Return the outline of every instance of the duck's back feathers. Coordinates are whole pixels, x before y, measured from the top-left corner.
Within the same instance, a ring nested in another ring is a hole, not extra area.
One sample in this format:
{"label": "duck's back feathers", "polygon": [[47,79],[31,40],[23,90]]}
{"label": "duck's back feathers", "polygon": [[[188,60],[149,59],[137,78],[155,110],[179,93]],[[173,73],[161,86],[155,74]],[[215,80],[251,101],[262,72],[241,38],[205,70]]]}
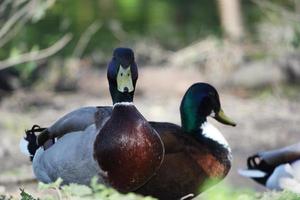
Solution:
{"label": "duck's back feathers", "polygon": [[97,110],[94,114],[95,124],[97,129],[100,130],[107,121],[111,115],[112,111],[112,106],[99,106],[98,105]]}
{"label": "duck's back feathers", "polygon": [[69,133],[75,131],[80,131],[84,130],[90,125],[94,123],[95,123],[95,117],[94,119],[95,114],[98,110],[98,108],[96,107],[82,107],[67,114],[62,117],[56,121],[53,125],[48,128],[49,133],[51,138],[58,137],[60,137],[67,133]]}
{"label": "duck's back feathers", "polygon": [[[150,122],[151,126],[158,132],[165,146],[165,156],[162,164],[156,175],[151,178],[146,184],[136,191],[142,194],[150,194],[160,199],[178,199],[191,193],[192,194],[196,195],[203,191],[207,181],[218,179],[220,180],[225,177],[229,170],[231,165],[228,159],[228,151],[219,156],[215,156],[214,149],[206,141],[200,140],[192,135],[188,135],[178,126],[172,123],[156,122]],[[217,148],[223,148],[221,146]]]}

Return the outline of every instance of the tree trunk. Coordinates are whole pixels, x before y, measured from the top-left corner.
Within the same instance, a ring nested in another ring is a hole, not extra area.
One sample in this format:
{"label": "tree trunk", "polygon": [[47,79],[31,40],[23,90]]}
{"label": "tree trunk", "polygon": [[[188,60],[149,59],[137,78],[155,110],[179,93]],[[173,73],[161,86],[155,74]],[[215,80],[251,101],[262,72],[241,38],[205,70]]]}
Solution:
{"label": "tree trunk", "polygon": [[218,0],[218,4],[219,8],[220,16],[221,23],[226,36],[233,40],[239,40],[243,37],[244,33],[243,25],[242,20],[241,9],[240,0]]}

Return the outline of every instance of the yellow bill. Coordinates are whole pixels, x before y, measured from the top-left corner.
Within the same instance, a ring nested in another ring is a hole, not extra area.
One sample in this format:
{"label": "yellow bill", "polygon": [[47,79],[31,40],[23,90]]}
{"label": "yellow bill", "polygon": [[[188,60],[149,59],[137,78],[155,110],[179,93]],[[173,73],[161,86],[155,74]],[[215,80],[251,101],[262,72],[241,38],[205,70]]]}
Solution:
{"label": "yellow bill", "polygon": [[227,125],[236,126],[236,123],[232,121],[229,117],[227,117],[222,109],[219,109],[221,110],[217,113],[216,114],[214,118],[218,121],[222,123]]}

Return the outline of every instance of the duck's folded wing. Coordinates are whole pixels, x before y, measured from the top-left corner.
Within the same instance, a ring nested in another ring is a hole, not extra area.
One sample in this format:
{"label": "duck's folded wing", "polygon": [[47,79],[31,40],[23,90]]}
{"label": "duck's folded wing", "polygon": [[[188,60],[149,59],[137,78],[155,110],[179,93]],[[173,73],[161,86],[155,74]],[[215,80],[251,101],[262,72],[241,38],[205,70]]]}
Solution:
{"label": "duck's folded wing", "polygon": [[279,166],[279,165],[287,163],[291,163],[295,161],[300,159],[300,143],[298,143],[278,149],[271,150],[269,151],[259,152],[258,155],[261,159],[265,161],[268,165],[273,166]]}
{"label": "duck's folded wing", "polygon": [[95,123],[96,122],[95,117],[96,113],[98,116],[100,111],[100,115],[104,114],[103,119],[108,115],[109,115],[111,108],[110,106],[104,106],[102,107],[83,107],[73,111],[65,115],[56,121],[53,125],[48,128],[49,136],[52,138],[58,137],[58,138],[68,133],[76,131],[82,131],[86,129],[89,126]]}
{"label": "duck's folded wing", "polygon": [[165,150],[165,154],[174,153],[180,152],[184,150],[184,142],[178,136],[178,135],[182,135],[180,126],[177,125],[172,123],[164,122],[157,122],[149,121],[150,125],[157,131],[162,140],[164,144]]}

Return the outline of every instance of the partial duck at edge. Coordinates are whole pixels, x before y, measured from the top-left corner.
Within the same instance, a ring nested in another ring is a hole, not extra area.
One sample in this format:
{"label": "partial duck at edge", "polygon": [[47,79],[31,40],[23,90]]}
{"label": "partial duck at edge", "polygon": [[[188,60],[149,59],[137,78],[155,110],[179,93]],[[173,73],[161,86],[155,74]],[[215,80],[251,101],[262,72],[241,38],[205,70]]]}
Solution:
{"label": "partial duck at edge", "polygon": [[247,165],[248,169],[239,169],[239,174],[245,177],[250,178],[269,189],[276,190],[289,190],[300,194],[300,143],[299,143],[277,149],[267,151],[263,151],[256,154],[247,158]]}

